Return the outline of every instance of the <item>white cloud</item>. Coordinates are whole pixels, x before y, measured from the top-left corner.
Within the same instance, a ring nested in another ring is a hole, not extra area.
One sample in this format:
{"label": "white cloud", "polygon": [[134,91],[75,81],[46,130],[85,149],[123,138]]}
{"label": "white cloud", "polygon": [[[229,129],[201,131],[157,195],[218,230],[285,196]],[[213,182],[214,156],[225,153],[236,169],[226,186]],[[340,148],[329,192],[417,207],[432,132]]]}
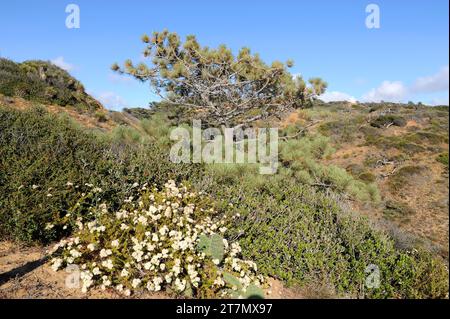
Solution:
{"label": "white cloud", "polygon": [[[363,95],[362,100],[368,102],[378,102],[382,101],[395,102],[405,102],[406,99],[413,99],[415,94],[422,94],[449,91],[449,66],[446,65],[433,75],[417,78],[413,84],[409,86],[400,81],[385,81],[378,87],[371,90],[367,93]],[[448,104],[448,100],[440,98],[433,100],[432,104]]]}
{"label": "white cloud", "polygon": [[115,93],[113,92],[104,92],[97,95],[97,98],[106,108],[114,110],[120,110],[128,106],[127,102],[121,97]]}
{"label": "white cloud", "polygon": [[51,59],[51,63],[59,67],[64,70],[68,71],[68,72],[72,71],[75,67],[74,65],[69,63],[64,60],[64,57],[60,56],[56,58],[52,60]]}
{"label": "white cloud", "polygon": [[425,93],[445,91],[449,89],[449,65],[443,67],[435,74],[430,76],[422,77],[418,78],[412,86],[411,91],[415,93]]}
{"label": "white cloud", "polygon": [[367,93],[363,95],[362,99],[363,101],[372,102],[388,101],[393,102],[399,102],[403,100],[407,96],[408,92],[408,88],[400,81],[383,81],[380,86],[371,90]]}
{"label": "white cloud", "polygon": [[341,92],[337,91],[333,91],[329,92],[326,92],[318,97],[324,102],[339,101],[348,101],[352,103],[354,103],[356,102],[356,98],[346,93]]}

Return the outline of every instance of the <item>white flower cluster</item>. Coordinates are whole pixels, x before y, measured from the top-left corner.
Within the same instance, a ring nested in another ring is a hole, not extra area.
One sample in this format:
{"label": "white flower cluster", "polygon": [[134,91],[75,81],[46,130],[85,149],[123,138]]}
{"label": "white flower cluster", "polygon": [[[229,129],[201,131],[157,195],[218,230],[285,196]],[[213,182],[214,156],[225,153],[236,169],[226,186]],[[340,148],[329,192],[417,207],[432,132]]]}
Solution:
{"label": "white flower cluster", "polygon": [[240,259],[241,248],[237,242],[228,243],[227,239],[222,239],[225,253],[223,260],[213,259],[198,249],[199,238],[202,234],[209,235],[226,232],[227,216],[218,216],[204,197],[188,191],[185,186],[177,187],[174,181],[168,181],[163,191],[149,190],[147,185],[142,185],[140,197],[135,200],[131,197],[127,198],[123,207],[115,213],[108,212],[107,206],[103,204],[92,210],[96,212],[85,221],[77,219],[75,237],[64,240],[57,244],[51,252],[53,254],[52,267],[55,271],[69,265],[81,265],[82,271],[80,276],[82,291],[86,292],[91,287],[98,286],[104,289],[114,289],[128,296],[135,290],[144,289],[151,291],[159,291],[167,288],[178,293],[208,291],[210,295],[226,296],[227,290],[234,287],[228,287],[223,277],[223,273],[227,272],[236,277],[244,288],[252,284],[260,286],[264,283],[264,278],[257,274],[256,263]]}

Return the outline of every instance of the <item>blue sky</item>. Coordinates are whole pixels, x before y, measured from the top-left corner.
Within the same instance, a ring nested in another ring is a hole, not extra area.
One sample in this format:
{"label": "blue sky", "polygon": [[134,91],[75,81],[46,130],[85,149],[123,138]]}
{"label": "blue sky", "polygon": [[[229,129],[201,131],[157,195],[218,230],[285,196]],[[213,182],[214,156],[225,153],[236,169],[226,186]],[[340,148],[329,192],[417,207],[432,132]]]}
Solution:
{"label": "blue sky", "polygon": [[[329,93],[323,98],[329,100],[336,99],[416,101],[433,104],[448,104],[449,95],[448,68],[449,63],[448,0],[341,0],[289,1],[282,0],[198,1],[84,0],[52,0],[30,1],[17,0],[0,2],[0,55],[17,61],[32,59],[49,60],[66,68],[85,85],[86,89],[110,108],[145,106],[155,98],[147,85],[113,74],[110,70],[111,64],[129,59],[140,61],[143,48],[140,35],[166,28],[181,35],[196,34],[200,43],[212,47],[225,43],[236,52],[241,46],[248,46],[266,61],[292,59],[296,62],[292,72],[302,74],[305,78],[319,76],[329,82]],[[72,2],[80,7],[80,29],[68,29],[65,25],[67,14],[64,9]],[[365,22],[367,15],[365,8],[372,2],[380,7],[380,29],[367,29]]]}

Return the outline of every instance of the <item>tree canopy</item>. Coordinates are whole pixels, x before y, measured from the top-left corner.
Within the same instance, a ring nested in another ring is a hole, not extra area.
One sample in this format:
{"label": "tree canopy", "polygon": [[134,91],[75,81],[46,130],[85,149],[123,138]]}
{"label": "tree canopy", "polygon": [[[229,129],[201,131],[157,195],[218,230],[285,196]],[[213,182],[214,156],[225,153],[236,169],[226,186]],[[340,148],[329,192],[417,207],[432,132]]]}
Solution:
{"label": "tree canopy", "polygon": [[145,44],[144,56],[152,60],[150,64],[141,63],[135,64],[130,60],[126,61],[122,68],[117,64],[112,65],[112,69],[122,74],[128,74],[143,82],[149,81],[153,90],[164,102],[184,107],[198,118],[210,124],[233,125],[246,123],[265,118],[270,115],[284,112],[288,109],[301,107],[325,91],[328,84],[319,78],[312,78],[306,83],[301,76],[293,77],[288,70],[293,64],[292,60],[285,63],[277,61],[267,64],[256,54],[252,54],[249,48],[243,47],[236,56],[224,44],[215,49],[200,45],[195,36],[189,35],[183,43],[177,34],[165,30],[161,32],[154,32],[151,37],[147,35],[142,36],[142,40]]}

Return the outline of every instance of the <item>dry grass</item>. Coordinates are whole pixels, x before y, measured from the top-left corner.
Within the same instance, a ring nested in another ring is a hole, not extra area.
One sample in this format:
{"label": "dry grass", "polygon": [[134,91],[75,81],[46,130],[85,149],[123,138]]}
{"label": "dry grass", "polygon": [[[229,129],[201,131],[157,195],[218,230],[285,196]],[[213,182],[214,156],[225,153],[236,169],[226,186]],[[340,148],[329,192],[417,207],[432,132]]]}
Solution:
{"label": "dry grass", "polygon": [[[448,140],[442,139],[427,139],[426,135],[443,136],[448,134],[448,118],[443,117],[439,114],[435,115],[429,111],[422,109],[415,110],[401,109],[397,111],[406,118],[406,125],[402,127],[392,125],[384,129],[368,128],[387,140],[394,138],[400,139],[404,136],[425,132],[426,136],[417,140],[424,151],[406,154],[405,149],[393,147],[384,148],[383,145],[366,144],[366,134],[361,133],[363,129],[370,125],[370,121],[379,116],[385,110],[381,109],[372,113],[355,110],[349,112],[340,110],[335,111],[323,108],[316,110],[302,110],[287,118],[286,123],[295,125],[295,121],[312,122],[314,118],[321,117],[321,124],[338,121],[343,118],[357,118],[362,116],[366,117],[365,123],[358,126],[350,142],[335,143],[336,153],[323,161],[327,164],[336,165],[345,169],[356,165],[375,176],[375,181],[381,192],[383,203],[379,205],[370,205],[352,202],[352,207],[378,224],[385,224],[387,220],[402,232],[416,236],[439,247],[439,254],[448,259],[449,249],[449,216],[448,212],[449,204],[448,200],[449,192],[448,169],[435,159],[441,152],[448,152]],[[407,166],[420,166],[425,168],[424,173],[411,176],[392,187],[396,172]],[[394,202],[408,206],[410,214],[404,218],[400,216],[385,216],[386,202]],[[308,129],[312,133],[318,132],[317,125]],[[324,117],[319,114],[327,112],[328,116]]]}

